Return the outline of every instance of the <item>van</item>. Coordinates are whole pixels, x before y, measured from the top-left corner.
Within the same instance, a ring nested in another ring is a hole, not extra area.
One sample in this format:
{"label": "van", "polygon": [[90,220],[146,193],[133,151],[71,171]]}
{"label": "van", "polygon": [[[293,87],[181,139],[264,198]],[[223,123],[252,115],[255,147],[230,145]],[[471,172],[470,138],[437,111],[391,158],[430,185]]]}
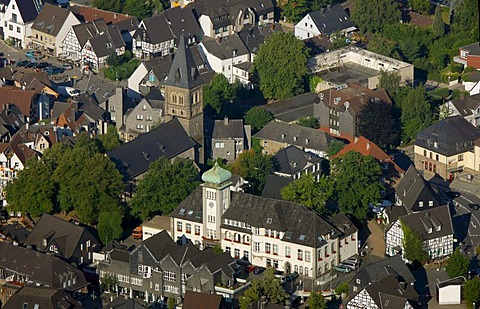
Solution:
{"label": "van", "polygon": [[76,98],[74,97],[78,97],[80,94],[80,92],[76,89],[71,87],[63,86],[58,86],[57,88],[57,92],[61,95]]}
{"label": "van", "polygon": [[349,261],[345,261],[343,262],[339,265],[346,267],[347,267],[353,270],[357,269],[358,265],[350,262]]}

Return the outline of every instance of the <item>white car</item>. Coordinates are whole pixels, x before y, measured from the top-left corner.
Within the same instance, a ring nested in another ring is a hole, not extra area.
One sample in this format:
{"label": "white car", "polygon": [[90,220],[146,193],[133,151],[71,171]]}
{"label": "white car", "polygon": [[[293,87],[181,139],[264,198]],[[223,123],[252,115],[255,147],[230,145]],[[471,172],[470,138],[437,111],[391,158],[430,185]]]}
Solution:
{"label": "white car", "polygon": [[65,86],[58,86],[57,91],[60,95],[71,97],[73,97],[74,98],[79,96],[81,92],[74,88]]}

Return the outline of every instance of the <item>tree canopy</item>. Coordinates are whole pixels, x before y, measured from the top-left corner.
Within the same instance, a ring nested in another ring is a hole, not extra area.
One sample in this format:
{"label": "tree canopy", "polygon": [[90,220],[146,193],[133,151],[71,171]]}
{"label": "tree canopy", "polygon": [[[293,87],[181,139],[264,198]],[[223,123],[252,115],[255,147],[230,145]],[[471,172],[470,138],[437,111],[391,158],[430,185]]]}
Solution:
{"label": "tree canopy", "polygon": [[309,1],[305,0],[287,0],[285,5],[284,3],[282,9],[282,13],[285,18],[289,21],[293,23],[296,23],[300,21],[305,15],[307,13],[310,11],[309,6]]}
{"label": "tree canopy", "polygon": [[252,183],[253,187],[253,193],[258,193],[262,192],[266,179],[267,175],[271,173],[274,169],[272,156],[268,155],[265,155],[260,152],[256,152],[252,150],[248,150],[250,151],[245,151],[240,154],[235,162],[230,167],[233,172],[238,175],[242,177]]}
{"label": "tree canopy", "polygon": [[400,88],[400,84],[401,78],[399,74],[395,71],[391,72],[383,71],[381,71],[378,88],[383,89],[385,89],[390,97],[394,98],[395,96],[398,92]]}
{"label": "tree canopy", "polygon": [[131,204],[132,213],[143,220],[154,214],[160,213],[167,215],[199,185],[198,176],[198,172],[193,164],[190,160],[177,159],[172,163],[166,158],[162,156],[151,164],[144,178],[139,180],[133,197],[130,204]]}
{"label": "tree canopy", "polygon": [[319,120],[316,118],[312,116],[307,116],[309,117],[304,117],[297,120],[295,124],[305,127],[314,128],[319,128]]}
{"label": "tree canopy", "polygon": [[413,11],[423,14],[428,14],[430,11],[431,7],[430,0],[409,0],[408,2],[412,8]]}
{"label": "tree canopy", "polygon": [[308,64],[309,51],[304,42],[296,37],[293,33],[275,32],[266,39],[264,43],[260,45],[258,53],[254,60],[254,67],[258,74],[260,89],[266,99],[281,99],[288,98],[303,93],[306,85],[306,79],[308,71]]}
{"label": "tree canopy", "polygon": [[352,21],[357,25],[362,32],[381,32],[385,26],[390,24],[399,23],[401,19],[401,13],[397,1],[393,0],[357,0],[351,14]]}
{"label": "tree canopy", "polygon": [[369,208],[369,204],[377,204],[380,200],[383,187],[381,180],[381,168],[373,156],[364,156],[359,153],[354,151],[350,151],[343,156],[333,159],[331,165],[331,175],[335,182],[335,192],[338,199],[338,203],[341,211],[345,213],[350,214],[360,220],[364,220],[367,216]]}
{"label": "tree canopy", "polygon": [[382,101],[370,100],[363,108],[359,118],[358,127],[360,134],[385,150],[390,146],[398,146],[400,139],[400,130],[399,125],[392,112],[392,104]]}
{"label": "tree canopy", "polygon": [[323,296],[322,292],[318,292],[312,291],[309,297],[307,302],[310,309],[325,309],[326,307],[326,302]]}
{"label": "tree canopy", "polygon": [[282,198],[288,201],[295,202],[303,205],[310,209],[316,210],[321,213],[325,213],[326,209],[325,210],[326,202],[333,197],[334,184],[329,177],[322,176],[319,181],[315,180],[312,174],[308,174],[306,175],[302,175],[300,179],[296,179],[291,183],[282,189],[281,192]]}
{"label": "tree canopy", "polygon": [[331,157],[335,155],[342,150],[345,146],[346,145],[342,142],[336,139],[332,140],[327,150],[327,153],[328,157]]}
{"label": "tree canopy", "polygon": [[440,5],[437,5],[435,9],[435,12],[433,26],[433,32],[436,37],[442,37],[445,33],[445,25],[443,21],[443,19],[441,7]]}
{"label": "tree canopy", "polygon": [[463,290],[463,297],[467,305],[467,309],[476,309],[474,308],[473,307],[473,303],[478,303],[480,300],[480,280],[479,276],[474,278],[470,280],[467,280],[462,290]]}
{"label": "tree canopy", "polygon": [[117,211],[113,211],[111,212],[104,212],[100,213],[98,220],[97,229],[99,236],[100,240],[105,244],[106,244],[121,237],[123,232],[122,223],[123,216]]}
{"label": "tree canopy", "polygon": [[214,115],[219,115],[225,105],[230,103],[233,98],[233,87],[222,73],[217,73],[209,83],[203,87],[203,94],[204,106],[206,111],[210,111]]}
{"label": "tree canopy", "polygon": [[410,89],[400,105],[401,111],[402,141],[405,143],[415,139],[417,133],[431,124],[433,120],[433,114],[429,103],[426,98],[425,88],[421,86],[414,89]]}
{"label": "tree canopy", "polygon": [[466,276],[468,272],[469,268],[470,261],[468,257],[464,255],[460,252],[459,248],[456,248],[452,254],[451,254],[447,260],[447,263],[445,269],[446,273],[448,274],[450,278],[454,278],[460,276]]}
{"label": "tree canopy", "polygon": [[273,119],[273,117],[272,113],[268,111],[263,108],[256,106],[255,106],[246,112],[245,117],[245,122],[247,125],[251,125],[254,131],[259,131]]}
{"label": "tree canopy", "polygon": [[419,263],[423,265],[429,259],[428,254],[425,250],[423,244],[423,240],[403,222],[401,220],[401,226],[404,234],[403,241],[404,258],[411,262],[415,262]]}
{"label": "tree canopy", "polygon": [[107,133],[99,135],[98,138],[101,144],[101,148],[102,152],[107,152],[114,149],[119,147],[122,143],[119,137],[117,129],[113,125],[109,125],[107,129]]}
{"label": "tree canopy", "polygon": [[240,309],[247,309],[254,302],[259,300],[261,296],[265,296],[269,302],[283,305],[288,296],[285,292],[284,288],[281,284],[279,279],[275,278],[273,268],[268,268],[264,273],[262,277],[254,279],[250,287],[245,291],[243,295],[240,299]]}

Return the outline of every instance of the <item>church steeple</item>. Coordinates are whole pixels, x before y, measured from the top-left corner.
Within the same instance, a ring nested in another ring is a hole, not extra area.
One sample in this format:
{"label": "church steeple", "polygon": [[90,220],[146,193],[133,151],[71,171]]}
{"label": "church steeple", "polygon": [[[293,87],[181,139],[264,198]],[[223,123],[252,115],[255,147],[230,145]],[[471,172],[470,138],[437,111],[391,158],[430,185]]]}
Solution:
{"label": "church steeple", "polygon": [[181,34],[179,42],[178,47],[173,60],[172,65],[167,78],[164,84],[167,86],[182,87],[180,88],[190,89],[194,88],[202,84],[202,81],[199,75],[199,73],[192,55],[190,49],[187,44],[184,34]]}

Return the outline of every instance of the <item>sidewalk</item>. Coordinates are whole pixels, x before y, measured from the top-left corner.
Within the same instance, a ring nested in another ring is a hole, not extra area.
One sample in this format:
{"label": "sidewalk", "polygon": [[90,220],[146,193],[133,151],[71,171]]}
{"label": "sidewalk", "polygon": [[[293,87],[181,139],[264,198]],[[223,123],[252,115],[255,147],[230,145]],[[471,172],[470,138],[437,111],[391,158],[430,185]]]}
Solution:
{"label": "sidewalk", "polygon": [[450,185],[450,188],[461,191],[465,191],[470,192],[470,193],[475,195],[480,198],[480,185],[476,184],[455,179]]}

